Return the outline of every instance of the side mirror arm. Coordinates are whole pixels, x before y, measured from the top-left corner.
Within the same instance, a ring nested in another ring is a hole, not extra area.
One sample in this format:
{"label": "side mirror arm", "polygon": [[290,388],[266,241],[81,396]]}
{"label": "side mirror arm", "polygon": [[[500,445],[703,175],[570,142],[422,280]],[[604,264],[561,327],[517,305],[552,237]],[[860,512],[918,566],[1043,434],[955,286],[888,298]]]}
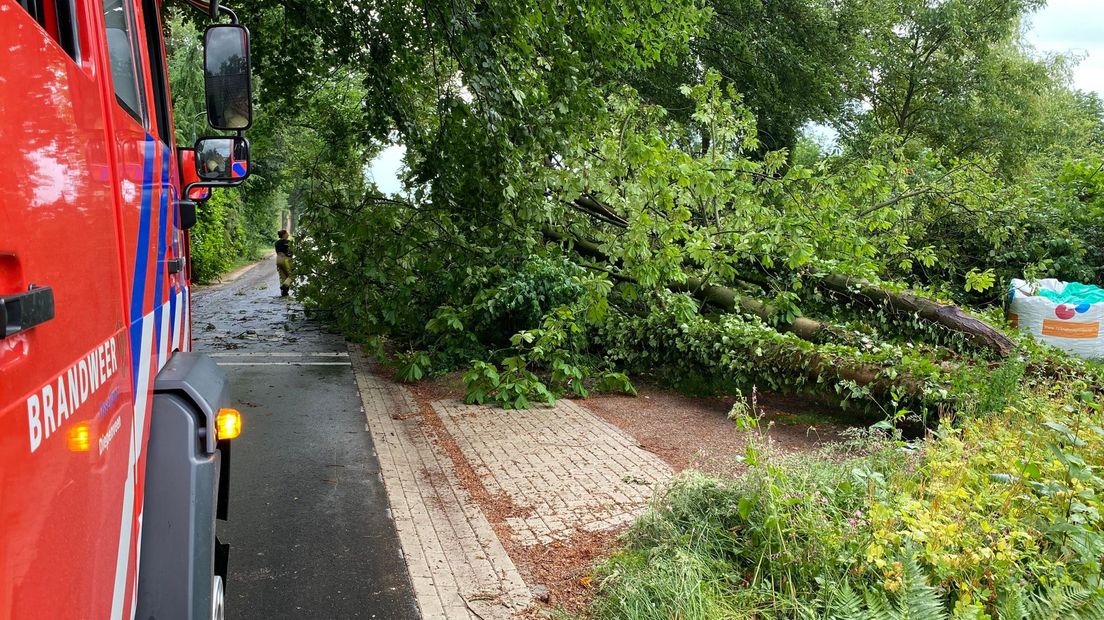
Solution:
{"label": "side mirror arm", "polygon": [[208,0],[207,4],[197,0],[185,0],[187,4],[198,10],[207,14],[212,21],[218,21],[220,11],[226,13],[230,16],[232,24],[239,24],[238,19],[235,13],[227,7],[221,5],[219,0]]}
{"label": "side mirror arm", "polygon": [[235,187],[240,185],[244,182],[244,178],[239,180],[231,181],[204,181],[187,184],[183,190],[182,195],[186,197],[192,188],[216,188]]}
{"label": "side mirror arm", "polygon": [[218,21],[217,13],[220,11],[229,15],[231,24],[236,25],[240,23],[236,15],[236,13],[227,7],[218,4],[217,0],[212,0],[212,20]]}

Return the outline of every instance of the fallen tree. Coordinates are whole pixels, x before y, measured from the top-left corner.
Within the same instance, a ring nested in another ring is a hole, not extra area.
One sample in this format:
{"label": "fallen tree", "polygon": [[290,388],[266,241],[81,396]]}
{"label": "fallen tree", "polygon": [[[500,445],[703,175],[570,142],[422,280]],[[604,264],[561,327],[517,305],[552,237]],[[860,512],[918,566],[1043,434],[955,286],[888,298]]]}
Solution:
{"label": "fallen tree", "polygon": [[[997,329],[965,312],[956,305],[937,302],[910,291],[893,291],[876,285],[864,279],[835,274],[829,274],[819,279],[818,284],[832,294],[849,296],[868,306],[885,306],[895,313],[914,315],[955,332],[963,334],[976,346],[990,351],[1005,359],[1015,347],[1015,343]],[[789,321],[779,321],[777,309],[762,301],[738,294],[731,288],[708,284],[698,278],[688,277],[685,283],[673,283],[667,288],[690,293],[703,300],[729,311],[739,310],[759,317],[785,331],[790,331],[807,340],[815,341],[824,335],[825,325],[817,321],[799,316]],[[623,229],[628,228],[628,221],[593,195],[582,194],[569,204],[576,210],[598,221]],[[575,246],[594,259],[607,263],[611,260],[598,250],[597,245],[575,239]],[[561,241],[564,237],[546,226],[544,230],[547,238]]]}
{"label": "fallen tree", "polygon": [[[865,280],[830,274],[818,280],[822,286],[837,295],[847,295],[867,305],[883,305],[898,313],[913,314],[951,330],[966,335],[975,345],[993,352],[1003,358],[1008,356],[1015,346],[1014,342],[995,328],[965,312],[955,305],[940,303],[909,292],[894,292],[874,285]],[[776,307],[756,298],[741,294],[729,287],[710,284],[695,276],[688,276],[684,282],[671,282],[666,287],[672,291],[688,293],[727,312],[737,311],[756,316],[783,332],[791,332],[803,339],[813,342],[822,341],[829,333],[831,325],[801,315],[786,321]],[[559,243],[569,242],[576,252],[598,262],[614,267],[613,262],[595,243],[572,236],[567,236],[547,226],[542,230],[546,239]]]}
{"label": "fallen tree", "polygon": [[732,288],[706,284],[701,278],[689,277],[682,283],[672,283],[668,285],[669,289],[676,292],[687,292],[699,299],[729,312],[739,311],[758,317],[768,324],[773,324],[779,331],[790,332],[805,340],[812,342],[818,342],[826,335],[830,328],[827,324],[806,317],[798,316],[788,321],[779,319],[780,313],[777,308],[757,299],[738,294]]}
{"label": "fallen tree", "polygon": [[[781,156],[758,162],[743,155],[753,128],[739,120],[715,81],[692,90],[703,117],[721,124],[713,134],[721,146],[700,154],[680,151],[699,134],[640,108],[629,93],[612,93],[608,112],[590,145],[543,157],[533,179],[517,179],[507,193],[483,194],[477,185],[363,212],[353,224],[330,213],[315,255],[320,291],[355,330],[399,336],[412,354],[407,363],[446,371],[472,363],[473,393],[508,392],[515,407],[527,398],[582,394],[601,385],[630,385],[628,375],[662,368],[678,381],[704,381],[716,389],[810,390],[890,412],[932,410],[932,405],[968,403],[987,382],[981,377],[1014,348],[1010,339],[960,308],[872,281],[853,280],[837,274],[870,274],[909,281],[905,265],[917,251],[900,225],[919,193],[893,173],[899,163],[886,159],[863,183],[853,182],[858,166],[829,170],[785,169]],[[360,265],[339,290],[326,276],[341,270],[333,265]],[[541,241],[564,245],[563,253],[540,251]],[[879,207],[855,220],[868,199]],[[463,179],[482,179],[463,170]]]}
{"label": "fallen tree", "polygon": [[975,345],[992,351],[1003,358],[1008,356],[1015,347],[1015,343],[1002,333],[986,323],[967,314],[955,305],[936,302],[907,291],[901,292],[890,291],[872,284],[866,280],[831,274],[820,279],[819,284],[834,294],[850,296],[869,305],[884,305],[897,312],[917,315],[921,318],[943,326],[953,331],[966,335]]}
{"label": "fallen tree", "polygon": [[[682,282],[672,282],[667,285],[668,290],[688,293],[701,300],[728,312],[740,311],[746,314],[757,316],[765,322],[774,325],[780,331],[793,333],[803,339],[815,342],[827,332],[829,325],[803,317],[797,317],[789,321],[776,321],[780,315],[778,309],[763,301],[739,294],[731,288],[707,284],[701,278],[689,276]],[[547,240],[560,243],[568,242],[576,252],[591,259],[607,265],[613,262],[596,244],[573,236],[569,237],[546,226],[542,231]],[[626,279],[622,275],[612,274],[615,278]]]}
{"label": "fallen tree", "polygon": [[[762,360],[793,369],[795,379],[800,376],[800,382],[814,385],[829,382],[847,382],[879,396],[884,396],[898,390],[919,401],[928,401],[925,380],[907,373],[887,373],[885,368],[870,364],[861,363],[817,351],[786,344],[777,344],[777,350]],[[699,277],[689,277],[683,282],[670,282],[667,288],[673,292],[684,292],[725,312],[736,312],[757,317],[769,328],[781,333],[791,333],[801,339],[812,343],[822,339],[832,331],[832,325],[804,317],[797,317],[789,321],[776,321],[780,313],[776,308],[760,300],[739,294],[731,288],[707,284]],[[613,262],[596,243],[565,234],[545,226],[542,232],[549,241],[570,246],[574,252],[599,263],[612,266]],[[632,279],[604,270],[623,281]],[[926,402],[929,406],[944,403]],[[702,358],[699,363],[706,366],[706,360]],[[742,355],[749,352],[735,351]]]}

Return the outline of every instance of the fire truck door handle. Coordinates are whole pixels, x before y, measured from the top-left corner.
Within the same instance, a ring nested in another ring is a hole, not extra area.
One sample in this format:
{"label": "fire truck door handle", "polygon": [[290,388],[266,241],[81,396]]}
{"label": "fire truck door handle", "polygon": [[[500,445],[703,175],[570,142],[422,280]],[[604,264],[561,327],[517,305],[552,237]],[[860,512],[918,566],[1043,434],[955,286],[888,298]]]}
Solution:
{"label": "fire truck door handle", "polygon": [[28,292],[12,295],[0,296],[0,339],[28,330],[37,325],[53,319],[55,315],[53,290],[49,287],[37,287],[32,284]]}
{"label": "fire truck door handle", "polygon": [[166,261],[167,269],[168,274],[173,274],[181,272],[184,268],[185,260],[182,256],[178,258],[172,259]]}

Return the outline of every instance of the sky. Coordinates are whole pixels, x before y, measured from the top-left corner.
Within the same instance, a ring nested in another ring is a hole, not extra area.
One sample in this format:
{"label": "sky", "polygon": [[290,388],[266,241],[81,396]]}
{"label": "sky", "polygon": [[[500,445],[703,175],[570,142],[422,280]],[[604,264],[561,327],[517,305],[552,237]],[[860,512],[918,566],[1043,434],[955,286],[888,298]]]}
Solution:
{"label": "sky", "polygon": [[1082,90],[1094,91],[1104,98],[1104,0],[1050,0],[1045,8],[1030,17],[1026,39],[1040,52],[1072,53],[1086,56],[1074,70],[1074,86]]}
{"label": "sky", "polygon": [[366,170],[369,179],[374,180],[380,191],[387,195],[399,193],[402,188],[398,176],[403,169],[402,159],[405,153],[405,147],[398,144],[392,144],[381,151],[369,165]]}
{"label": "sky", "polygon": [[[1104,0],[1049,0],[1046,7],[1032,15],[1028,20],[1026,36],[1028,42],[1038,51],[1071,54],[1083,57],[1074,70],[1074,86],[1082,90],[1094,91],[1104,98]],[[383,150],[369,166],[367,172],[375,181],[380,190],[388,194],[397,193],[402,189],[398,176],[402,169],[402,159],[406,149],[400,145],[391,145]],[[822,142],[834,142],[834,131],[827,127],[812,127]]]}

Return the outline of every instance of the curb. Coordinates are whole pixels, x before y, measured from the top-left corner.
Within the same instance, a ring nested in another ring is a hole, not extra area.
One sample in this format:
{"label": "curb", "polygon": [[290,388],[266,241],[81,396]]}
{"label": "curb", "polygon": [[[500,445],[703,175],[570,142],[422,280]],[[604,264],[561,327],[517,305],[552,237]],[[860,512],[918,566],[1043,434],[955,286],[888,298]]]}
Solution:
{"label": "curb", "polygon": [[219,281],[209,286],[214,286],[231,283],[258,265],[267,261],[275,256],[275,252],[267,252],[262,257],[255,261],[242,266],[220,277]]}
{"label": "curb", "polygon": [[511,620],[531,606],[532,595],[484,514],[464,489],[447,455],[442,454],[432,435],[417,415],[418,406],[409,391],[378,376],[357,344],[347,343],[350,359],[361,397],[368,429],[372,436],[390,507],[421,615],[424,620]]}

